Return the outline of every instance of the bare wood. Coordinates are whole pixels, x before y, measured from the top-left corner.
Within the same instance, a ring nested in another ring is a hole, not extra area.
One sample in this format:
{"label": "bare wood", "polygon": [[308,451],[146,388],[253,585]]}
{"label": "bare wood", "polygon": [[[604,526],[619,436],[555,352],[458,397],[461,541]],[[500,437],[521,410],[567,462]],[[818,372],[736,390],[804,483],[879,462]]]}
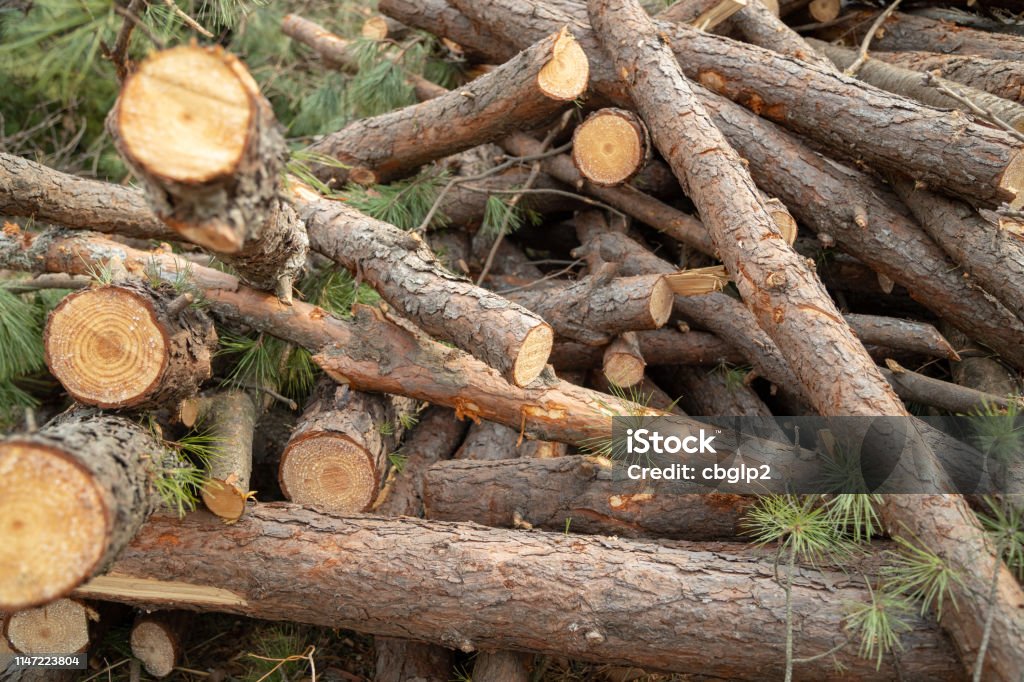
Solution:
{"label": "bare wood", "polygon": [[873,58],[898,66],[920,72],[937,72],[941,77],[988,92],[999,97],[1018,102],[1024,102],[1024,64],[1017,61],[932,52],[892,52],[872,51]]}
{"label": "bare wood", "polygon": [[650,156],[649,134],[645,124],[633,113],[622,109],[606,108],[593,113],[574,130],[572,157],[577,168],[588,181],[600,186],[614,186],[628,181],[645,165]]}
{"label": "bare wood", "polygon": [[211,360],[217,346],[217,337],[212,321],[200,310],[188,307],[175,316],[169,307],[177,295],[172,287],[164,286],[155,289],[140,281],[126,282],[80,291],[66,296],[50,314],[44,333],[45,358],[48,368],[76,401],[104,408],[148,409],[176,403],[195,394],[200,384],[211,376]]}
{"label": "bare wood", "polygon": [[199,417],[205,430],[215,439],[216,454],[212,459],[206,482],[201,492],[203,501],[209,511],[228,522],[235,522],[244,513],[249,495],[249,487],[252,470],[253,439],[257,420],[262,411],[257,400],[244,390],[233,389],[220,392],[204,400]]}
{"label": "bare wood", "polygon": [[[464,650],[518,650],[713,675],[733,679],[774,677],[781,673],[783,642],[783,595],[772,570],[771,552],[736,547],[646,543],[550,533],[528,533],[409,519],[343,518],[284,504],[261,505],[230,527],[195,513],[182,520],[154,519],[112,568],[112,574],[81,593],[154,607],[173,599],[190,608],[221,610],[269,620],[285,619],[396,636],[413,636]],[[802,624],[797,655],[822,654],[844,640],[842,603],[871,601],[859,574],[875,575],[873,568],[859,565],[856,571],[799,568],[793,591],[794,618]],[[935,627],[911,615],[898,666],[933,679],[959,679],[963,672]],[[890,679],[897,674],[892,658],[883,660],[879,670],[849,647],[835,653],[848,674],[863,679]],[[834,669],[830,656],[801,666],[801,672],[812,678],[828,677]],[[220,549],[245,545],[230,565],[211,559]],[[730,632],[718,656],[707,632]],[[738,642],[749,643],[747,657],[734,657]],[[459,616],[473,603],[473,619]],[[407,590],[410,575],[415,577],[417,590]],[[472,578],[472,591],[458,584]]]}
{"label": "bare wood", "polygon": [[401,40],[409,31],[408,27],[395,20],[385,16],[372,16],[364,21],[360,31],[362,37],[377,41],[392,40]]}
{"label": "bare wood", "polygon": [[841,0],[811,0],[808,6],[809,12],[814,19],[819,22],[830,22],[837,18],[841,10]]}
{"label": "bare wood", "polygon": [[137,616],[132,626],[129,640],[133,656],[141,661],[147,672],[154,677],[163,678],[170,674],[177,665],[183,653],[183,644],[190,618],[187,613],[177,611],[159,611]]}
{"label": "bare wood", "polygon": [[484,143],[499,139],[516,129],[532,129],[551,121],[570,102],[586,91],[589,71],[587,58],[567,29],[545,37],[497,69],[459,89],[425,102],[383,115],[358,121],[314,144],[311,150],[337,159],[349,168],[318,166],[314,169],[322,179],[341,185],[348,180],[369,184],[384,182],[410,173],[426,163]]}
{"label": "bare wood", "polygon": [[3,634],[15,652],[28,654],[76,653],[85,651],[89,644],[90,608],[84,603],[77,600],[64,598],[36,608],[19,611],[10,615],[3,624]]}
{"label": "bare wood", "polygon": [[[89,577],[105,569],[125,544],[129,542],[157,502],[151,488],[152,473],[166,451],[147,430],[124,418],[99,414],[90,409],[64,414],[31,435],[14,435],[0,442],[0,466],[6,473],[0,480],[0,517],[6,540],[0,548],[0,608],[10,612],[43,604],[65,595]],[[40,546],[55,548],[45,554],[38,551]]]}
{"label": "bare wood", "polygon": [[641,351],[638,339],[635,332],[626,332],[620,335],[605,348],[602,363],[602,371],[609,382],[620,387],[628,387],[633,386],[643,381],[646,363]]}
{"label": "bare wood", "polygon": [[749,5],[749,0],[716,0],[714,4],[700,14],[691,22],[694,27],[702,31],[707,31],[717,27],[728,19],[742,10]]}

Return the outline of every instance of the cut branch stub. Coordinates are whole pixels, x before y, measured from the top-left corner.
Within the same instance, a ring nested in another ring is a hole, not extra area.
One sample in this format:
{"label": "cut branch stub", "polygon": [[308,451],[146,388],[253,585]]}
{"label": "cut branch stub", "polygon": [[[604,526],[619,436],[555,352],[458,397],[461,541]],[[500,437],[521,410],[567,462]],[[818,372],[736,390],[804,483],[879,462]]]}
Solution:
{"label": "cut branch stub", "polygon": [[26,654],[71,653],[84,651],[89,643],[89,610],[82,602],[71,599],[60,599],[47,605],[14,613],[9,617],[4,625],[4,634],[7,640],[15,651]]}
{"label": "cut branch stub", "polygon": [[590,115],[576,130],[573,137],[573,160],[577,168],[586,179],[599,186],[612,186],[624,183],[641,170],[650,157],[649,135],[646,127],[639,117],[629,111],[607,107]]}
{"label": "cut branch stub", "polygon": [[156,503],[149,487],[153,469],[166,452],[148,431],[128,420],[87,409],[63,415],[33,435],[17,436],[0,443],[0,538],[0,610],[15,611],[47,603],[64,595],[105,566],[134,535]]}
{"label": "cut branch stub", "polygon": [[211,376],[211,357],[216,348],[217,338],[213,325],[205,314],[193,308],[186,308],[174,316],[168,309],[176,297],[171,287],[155,289],[138,282],[122,283],[78,292],[65,297],[49,316],[44,334],[45,360],[51,372],[76,401],[104,408],[157,408],[169,402],[174,403],[195,394],[199,385]]}
{"label": "cut branch stub", "polygon": [[603,373],[611,384],[621,387],[628,387],[636,385],[643,380],[646,363],[640,350],[638,338],[635,332],[626,332],[613,341],[604,351],[602,366]]}
{"label": "cut branch stub", "polygon": [[131,653],[142,662],[147,672],[157,678],[165,677],[172,672],[182,653],[182,640],[186,630],[188,616],[183,612],[158,612],[137,617],[132,627],[130,638]]}

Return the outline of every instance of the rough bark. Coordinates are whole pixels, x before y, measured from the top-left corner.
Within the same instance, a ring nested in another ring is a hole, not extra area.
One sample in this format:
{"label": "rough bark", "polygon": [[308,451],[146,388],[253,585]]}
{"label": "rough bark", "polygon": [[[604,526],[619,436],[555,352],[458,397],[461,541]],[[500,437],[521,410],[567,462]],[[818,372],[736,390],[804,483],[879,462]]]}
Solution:
{"label": "rough bark", "polygon": [[743,376],[737,380],[731,379],[722,368],[692,367],[680,366],[653,373],[663,384],[673,389],[680,397],[680,404],[687,413],[692,415],[769,417],[773,414],[764,403],[750,387],[743,382]]}
{"label": "rough bark", "polygon": [[309,191],[300,191],[297,205],[310,230],[311,241],[314,249],[361,276],[375,288],[386,301],[428,333],[455,344],[496,369],[516,385],[524,385],[534,380],[545,366],[553,338],[551,327],[540,317],[520,306],[451,274],[442,268],[424,241],[416,235],[368,217],[338,201],[325,200]]}
{"label": "rough bark", "polygon": [[108,127],[123,158],[144,187],[153,212],[174,230],[192,242],[231,256],[231,262],[247,282],[259,288],[275,290],[285,303],[290,301],[292,284],[307,260],[308,244],[305,229],[292,208],[280,195],[280,175],[287,157],[287,147],[269,102],[263,96],[242,62],[220,49],[189,45],[166,50],[146,59],[125,82],[118,101],[108,117]]}
{"label": "rough bark", "polygon": [[636,385],[643,380],[646,362],[640,349],[639,342],[635,332],[627,332],[620,335],[605,348],[602,360],[602,372],[609,382],[620,387],[628,387]]}
{"label": "rough bark", "polygon": [[475,658],[472,673],[472,679],[476,682],[528,682],[529,676],[528,666],[530,659],[529,655],[505,651],[498,651],[494,652],[482,651]]}
{"label": "rough bark", "polygon": [[50,371],[62,384],[70,396],[79,402],[104,408],[154,409],[173,405],[194,395],[201,384],[211,376],[211,359],[217,347],[217,336],[212,322],[205,313],[192,307],[170,286],[152,287],[141,281],[122,281],[115,284],[80,291],[66,296],[49,315],[44,333],[45,360]]}
{"label": "rough bark", "polygon": [[[271,620],[292,620],[395,636],[412,636],[464,650],[519,650],[737,679],[779,677],[784,659],[783,591],[775,579],[771,552],[730,547],[648,543],[552,533],[527,533],[408,519],[344,518],[287,505],[266,504],[229,527],[198,513],[181,520],[153,519],[113,567],[112,573],[79,591],[84,594],[153,607],[173,602],[187,608],[213,609]],[[801,624],[796,650],[799,657],[823,653],[843,641],[844,603],[871,601],[860,574],[875,574],[867,565],[850,572],[798,567],[792,595],[794,621]],[[835,653],[848,675],[862,679],[893,679],[897,666],[930,679],[960,679],[962,672],[940,632],[913,614],[899,659],[885,658],[879,669],[848,646]],[[808,679],[829,679],[835,670],[832,656],[800,665],[800,674]],[[229,565],[218,558],[230,551],[234,559]]]}
{"label": "rough bark", "polygon": [[377,498],[387,475],[390,454],[395,452],[404,432],[403,419],[413,413],[412,401],[391,396],[350,391],[325,377],[320,382],[281,457],[279,471],[281,489],[289,500],[324,510],[352,514],[368,510]]}
{"label": "rough bark", "polygon": [[558,336],[596,345],[606,344],[615,336],[627,331],[657,329],[664,325],[671,313],[673,295],[663,275],[648,275],[610,279],[602,274],[593,274],[587,278],[571,283],[524,289],[507,293],[508,298],[549,321]]}
{"label": "rough bark", "polygon": [[[91,576],[106,569],[121,549],[129,542],[157,503],[151,485],[155,468],[168,456],[164,448],[147,430],[126,419],[86,409],[64,414],[31,435],[14,435],[0,442],[0,466],[6,474],[0,479],[0,510],[5,540],[0,550],[0,608],[10,612],[43,604],[63,596]],[[39,547],[52,548],[40,553]]]}
{"label": "rough bark", "polygon": [[892,359],[886,361],[887,369],[884,374],[899,396],[905,400],[933,406],[957,414],[977,414],[991,408],[1006,409],[1012,400],[1006,396],[988,393],[930,377],[908,370]]}
{"label": "rough bark", "polygon": [[951,325],[945,324],[943,330],[960,356],[957,362],[951,363],[951,371],[954,381],[961,385],[1001,396],[1018,395],[1022,388],[1014,373],[994,358],[985,350],[972,343],[965,334]]}
{"label": "rough bark", "polygon": [[610,462],[604,458],[571,456],[539,460],[521,459],[484,462],[462,461],[438,462],[426,471],[424,482],[426,518],[444,521],[471,521],[493,527],[511,528],[529,526],[560,532],[568,526],[569,532],[638,538],[648,536],[688,540],[732,539],[740,535],[742,517],[755,498],[723,493],[682,494],[650,481],[613,480]]}
{"label": "rough bark", "polygon": [[405,323],[386,317],[383,311],[360,307],[351,321],[338,319],[313,306],[300,302],[284,307],[275,298],[241,285],[237,278],[219,271],[191,264],[173,254],[138,251],[95,235],[52,232],[33,236],[9,231],[0,234],[0,266],[19,270],[82,273],[116,256],[129,268],[155,263],[160,277],[173,282],[178,273],[190,268],[191,280],[202,292],[214,317],[270,334],[314,352],[323,351],[318,360],[336,380],[355,389],[403,395],[454,408],[460,417],[483,418],[522,430],[528,437],[573,443],[610,434],[610,415],[655,413],[633,403],[612,398],[555,379],[547,373],[528,387],[515,387],[490,368],[458,350],[433,341]]}
{"label": "rough bark", "polygon": [[414,641],[395,638],[378,636],[375,640],[376,664],[374,680],[378,682],[449,682],[453,663],[453,652],[446,647]]}
{"label": "rough bark", "polygon": [[57,600],[43,606],[11,614],[3,623],[3,633],[13,650],[25,654],[43,654],[84,652],[90,643],[89,630],[90,608],[83,602],[66,598]]}
{"label": "rough bark", "polygon": [[733,16],[731,22],[748,42],[773,51],[796,58],[825,70],[832,68],[828,58],[822,55],[817,47],[811,45],[802,37],[785,24],[782,20],[759,0],[749,0],[748,5]]}
{"label": "rough bark", "polygon": [[673,3],[659,15],[662,20],[691,24],[703,31],[714,31],[725,34],[731,31],[731,24],[727,21],[750,4],[749,0],[680,0]]}
{"label": "rough bark", "polygon": [[537,128],[552,120],[570,102],[587,90],[588,60],[570,33],[560,31],[542,39],[493,71],[456,90],[422,103],[383,115],[354,122],[311,146],[311,150],[335,158],[347,168],[319,165],[314,169],[323,180],[338,184],[351,180],[364,184],[382,183],[411,173],[424,164],[475,146],[502,138],[514,130]]}
{"label": "rough bark", "polygon": [[942,77],[982,90],[1012,101],[1024,102],[1024,64],[1016,61],[932,52],[883,52],[871,50],[871,56],[875,59],[920,72],[938,71]]}
{"label": "rough bark", "polygon": [[575,129],[573,136],[572,158],[581,175],[589,181],[600,186],[615,186],[628,181],[646,164],[650,156],[649,134],[643,121],[632,112],[614,108],[604,108],[593,113]]}
{"label": "rough bark", "polygon": [[183,653],[183,646],[187,632],[189,616],[185,612],[173,611],[160,611],[137,616],[132,626],[130,637],[131,654],[142,663],[147,673],[158,678],[167,677],[178,663]]}
{"label": "rough bark", "polygon": [[[970,114],[970,109],[956,99],[946,94],[925,79],[920,72],[875,59],[868,59],[857,71],[856,78],[887,91],[907,97],[932,106],[948,109],[960,109]],[[960,95],[980,108],[986,110],[1018,130],[1024,129],[1024,105],[973,87],[954,83],[933,76],[932,78]],[[811,45],[823,53],[840,69],[848,68],[858,57],[856,51],[821,41],[812,40]]]}
{"label": "rough bark", "polygon": [[253,465],[253,441],[257,420],[262,411],[257,401],[246,391],[234,389],[223,391],[204,400],[200,410],[199,420],[203,423],[203,429],[215,439],[216,456],[212,458],[206,481],[202,491],[202,499],[208,510],[228,522],[234,522],[244,513],[250,490],[250,481]]}
{"label": "rough bark", "polygon": [[504,425],[488,421],[484,421],[471,425],[465,439],[454,455],[454,459],[487,461],[517,458],[549,458],[564,455],[565,451],[562,444],[538,440],[522,440],[518,430]]}
{"label": "rough bark", "polygon": [[933,325],[917,321],[874,315],[846,313],[844,318],[862,342],[866,344],[913,352],[934,357],[955,360],[959,358],[955,350],[946,339]]}
{"label": "rough bark", "polygon": [[[682,332],[669,328],[635,333],[640,351],[646,362],[652,365],[714,365],[723,362],[738,364],[745,362],[745,357],[730,344],[717,335],[695,331]],[[592,368],[602,361],[604,350],[577,342],[559,340],[554,345],[550,361],[557,370],[582,370]]]}
{"label": "rough bark", "polygon": [[478,27],[458,10],[442,1],[437,1],[425,3],[418,0],[379,0],[378,5],[379,11],[408,25],[426,30],[440,37],[445,37],[456,43],[467,58],[476,61],[492,61],[496,63],[503,63],[514,57],[517,51],[485,27]]}
{"label": "rough bark", "polygon": [[[882,51],[924,51],[1011,61],[1024,61],[1024,37],[995,33],[957,26],[951,23],[895,11],[885,22],[872,41],[872,47]],[[873,13],[861,12],[851,14],[850,25],[858,29],[849,35],[851,39],[861,40],[873,17]]]}

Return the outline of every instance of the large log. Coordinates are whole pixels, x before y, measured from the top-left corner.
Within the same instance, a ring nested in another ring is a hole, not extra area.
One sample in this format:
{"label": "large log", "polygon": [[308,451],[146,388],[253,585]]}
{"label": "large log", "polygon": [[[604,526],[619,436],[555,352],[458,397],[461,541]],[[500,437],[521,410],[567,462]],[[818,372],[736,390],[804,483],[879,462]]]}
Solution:
{"label": "large log", "polygon": [[74,653],[86,651],[90,641],[89,632],[90,609],[83,601],[64,598],[33,609],[28,609],[12,614],[3,621],[2,633],[14,651],[26,654]]}
{"label": "large log", "polygon": [[[172,604],[193,609],[222,611],[271,620],[289,620],[395,636],[414,637],[468,651],[480,649],[529,651],[736,679],[761,679],[780,676],[784,660],[784,591],[775,578],[771,553],[736,547],[646,543],[554,533],[528,533],[409,519],[345,518],[276,503],[259,506],[235,525],[225,526],[207,515],[193,514],[182,520],[153,519],[106,575],[81,588],[78,594],[154,608]],[[842,626],[846,603],[871,603],[860,572],[873,576],[876,569],[862,564],[852,571],[798,568],[792,594],[793,618],[800,626],[796,654],[808,657],[831,650],[847,638]],[[891,679],[901,673],[936,679],[961,679],[962,672],[947,642],[932,624],[911,614],[900,655],[876,663],[856,656],[856,643],[797,667],[807,679],[832,679],[838,660],[847,675],[862,679]]]}
{"label": "large log", "polygon": [[338,184],[350,180],[364,184],[382,183],[411,173],[424,164],[475,146],[502,138],[513,130],[537,128],[550,121],[570,102],[586,91],[589,73],[587,58],[568,30],[556,30],[501,66],[465,86],[425,102],[379,116],[357,121],[313,144],[310,150],[338,159],[345,167],[318,164],[314,169],[323,180]]}
{"label": "large log", "polygon": [[[872,47],[882,51],[924,51],[1001,60],[1024,61],[1024,37],[990,32],[958,26],[952,23],[901,12],[894,12],[884,23],[872,41]],[[849,34],[850,39],[861,40],[873,17],[870,13],[861,12],[850,14],[850,25],[858,29]]]}

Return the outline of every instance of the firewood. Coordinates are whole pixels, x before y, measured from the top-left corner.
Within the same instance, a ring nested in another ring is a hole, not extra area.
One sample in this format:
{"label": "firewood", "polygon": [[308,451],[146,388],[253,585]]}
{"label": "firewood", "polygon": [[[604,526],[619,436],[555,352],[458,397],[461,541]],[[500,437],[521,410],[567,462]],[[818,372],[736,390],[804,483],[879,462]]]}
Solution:
{"label": "firewood", "polygon": [[830,22],[837,18],[841,10],[842,5],[841,0],[813,0],[807,5],[811,16],[818,22]]}
{"label": "firewood", "polygon": [[217,346],[217,336],[212,322],[205,313],[189,306],[190,300],[169,286],[154,288],[142,282],[121,281],[115,284],[76,292],[64,298],[49,316],[44,334],[45,356],[48,368],[74,399],[85,404],[106,408],[151,409],[178,402],[195,394],[200,384],[211,376],[211,360]]}
{"label": "firewood", "polygon": [[828,58],[822,55],[819,50],[790,28],[778,16],[778,12],[773,12],[760,0],[749,0],[747,7],[736,13],[732,20],[741,35],[750,43],[800,60],[827,70],[832,68]]}
{"label": "firewood", "polygon": [[960,385],[1000,396],[1008,396],[1020,394],[1022,387],[1016,375],[996,359],[991,357],[989,353],[975,344],[961,331],[946,323],[942,327],[950,342],[958,352],[958,356],[951,365],[951,372],[953,380]]}
{"label": "firewood", "polygon": [[[687,416],[686,412],[678,406],[678,398],[673,398],[656,384],[646,373],[639,383],[629,388],[627,394],[634,397],[638,402],[665,412],[682,416]],[[621,388],[610,383],[601,371],[593,370],[589,376],[589,385],[597,390],[610,395],[623,394]]]}
{"label": "firewood", "polygon": [[288,151],[270,105],[240,61],[219,48],[203,48],[193,45],[157,52],[142,63],[126,81],[108,120],[109,129],[123,158],[145,187],[148,200],[157,216],[186,239],[228,256],[245,281],[257,287],[276,291],[283,301],[290,302],[292,284],[307,259],[308,241],[302,223],[280,194],[280,175]]}
{"label": "firewood", "polygon": [[[636,336],[641,354],[647,363],[654,365],[713,365],[721,363],[740,364],[747,360],[730,344],[717,335],[696,331],[683,332],[666,327],[659,330],[636,332]],[[580,370],[592,368],[602,361],[605,351],[600,348],[566,340],[558,340],[554,345],[550,361],[557,370]]]}
{"label": "firewood", "polygon": [[516,458],[549,458],[565,455],[565,445],[548,441],[522,439],[518,430],[504,425],[488,421],[481,421],[470,426],[465,439],[453,455],[453,459],[460,460],[470,459],[475,460],[496,460]]}
{"label": "firewood", "polygon": [[[730,545],[657,544],[552,533],[514,531],[410,519],[346,518],[275,503],[261,505],[230,527],[206,515],[153,519],[111,568],[111,572],[78,590],[81,595],[151,607],[172,600],[186,608],[221,611],[270,620],[281,619],[418,639],[462,649],[529,651],[736,679],[762,679],[781,675],[784,642],[783,593],[773,574],[773,551]],[[872,602],[860,574],[875,578],[878,568],[856,563],[843,569],[801,567],[792,592],[793,618],[801,624],[797,653],[808,657],[831,650],[848,637],[841,628],[847,602]],[[907,615],[899,666],[932,679],[960,679],[963,672],[947,640],[916,612]],[[814,679],[831,675],[838,660],[847,674],[863,680],[890,679],[897,674],[893,658],[884,657],[880,665],[857,656],[855,642],[826,657],[801,664],[800,673]],[[708,632],[729,632],[729,641],[715,654]],[[222,548],[239,548],[229,564],[221,561]],[[738,646],[745,646],[743,657],[734,656]]]}
{"label": "firewood", "polygon": [[867,344],[919,353],[933,357],[959,360],[957,352],[945,337],[932,325],[920,322],[874,315],[846,313],[844,318],[861,341]]}
{"label": "firewood", "polygon": [[742,378],[738,381],[730,379],[721,368],[677,366],[673,368],[663,368],[654,374],[663,384],[673,389],[680,397],[680,403],[687,413],[694,415],[761,417],[771,417],[772,413],[765,404],[750,387],[743,383]]}
{"label": "firewood", "polygon": [[672,3],[659,17],[665,20],[690,24],[703,31],[727,32],[722,26],[731,17],[749,5],[749,0],[683,0]]}
{"label": "firewood", "polygon": [[282,490],[288,499],[324,510],[345,513],[358,513],[368,510],[377,498],[386,477],[389,464],[388,457],[395,451],[404,431],[403,420],[413,412],[413,401],[385,395],[368,394],[337,386],[332,380],[324,378],[317,387],[280,460],[279,477]]}
{"label": "firewood", "polygon": [[[235,522],[244,513],[249,494],[249,487],[252,470],[254,433],[261,410],[257,400],[244,390],[230,389],[202,399],[196,420],[201,421],[205,432],[215,439],[214,446],[216,453],[212,458],[206,482],[201,492],[203,502],[209,511],[228,522]],[[186,418],[182,422],[187,425],[190,420]]]}
{"label": "firewood", "polygon": [[379,636],[374,638],[376,654],[375,682],[449,682],[453,663],[453,652],[446,647],[396,638]]}
{"label": "firewood", "polygon": [[481,651],[475,657],[471,678],[476,682],[527,682],[530,678],[527,667],[530,657],[524,654],[507,651]]}
{"label": "firewood", "polygon": [[886,361],[887,371],[885,375],[896,391],[903,399],[937,407],[958,414],[976,414],[980,411],[991,408],[1005,409],[1014,401],[1006,396],[989,393],[933,378],[908,370],[891,358]]}
{"label": "firewood", "polygon": [[326,136],[311,147],[312,151],[332,157],[345,164],[346,168],[318,165],[314,169],[323,180],[342,185],[347,179],[364,184],[380,183],[409,174],[426,163],[477,145],[499,139],[515,129],[530,129],[546,124],[586,90],[589,71],[587,57],[567,29],[546,36],[494,71],[448,94],[387,114],[353,122],[340,131]]}
{"label": "firewood", "polygon": [[427,518],[444,521],[472,521],[493,527],[512,528],[524,522],[535,528],[560,532],[568,526],[570,532],[635,538],[654,537],[690,540],[730,539],[741,535],[741,521],[755,498],[717,492],[692,494],[670,489],[671,485],[640,481],[618,480],[611,473],[612,462],[600,457],[575,456],[540,460],[519,459],[484,462],[454,461],[437,462],[425,472],[424,489]]}
{"label": "firewood", "polygon": [[[1024,61],[1024,37],[997,33],[962,27],[951,23],[896,11],[885,23],[872,42],[872,48],[881,51],[924,51],[1010,61]],[[850,34],[851,39],[860,40],[867,24],[861,23],[872,18],[872,13],[859,12],[851,14],[849,26],[859,29]]]}
{"label": "firewood", "polygon": [[27,654],[43,654],[84,652],[88,647],[90,639],[89,633],[90,609],[85,603],[77,600],[64,598],[53,601],[43,606],[13,613],[6,620],[3,625],[3,634],[15,652]]}
{"label": "firewood", "polygon": [[883,52],[871,50],[871,58],[895,65],[921,72],[936,72],[943,77],[993,94],[1006,99],[1024,103],[1024,64],[1016,61],[931,52]]}
{"label": "firewood", "polygon": [[635,332],[626,332],[620,335],[605,348],[602,361],[602,370],[605,376],[612,384],[622,387],[634,386],[643,380],[646,363],[639,346],[639,341]]}
{"label": "firewood", "polygon": [[[136,532],[157,502],[150,480],[155,467],[161,463],[167,452],[147,430],[126,419],[86,409],[64,414],[32,435],[14,435],[0,442],[0,466],[6,472],[0,481],[0,518],[4,519],[6,540],[0,548],[0,609],[15,611],[47,603],[64,595],[86,579],[104,569]],[[59,547],[59,551],[40,553],[38,547]]]}
{"label": "firewood", "polygon": [[188,614],[178,611],[158,611],[150,614],[139,615],[133,623],[130,635],[130,643],[132,655],[141,661],[147,673],[157,678],[163,678],[170,674],[177,665],[183,653],[183,644],[190,619]]}
{"label": "firewood", "polygon": [[372,16],[365,20],[360,30],[361,37],[377,41],[392,40],[401,40],[409,31],[408,27],[395,20],[385,16]]}
{"label": "firewood", "polygon": [[599,186],[614,186],[628,181],[645,165],[650,155],[649,134],[645,124],[632,112],[611,108],[606,108],[593,113],[576,128],[573,137],[572,158],[581,175],[589,181]]}

